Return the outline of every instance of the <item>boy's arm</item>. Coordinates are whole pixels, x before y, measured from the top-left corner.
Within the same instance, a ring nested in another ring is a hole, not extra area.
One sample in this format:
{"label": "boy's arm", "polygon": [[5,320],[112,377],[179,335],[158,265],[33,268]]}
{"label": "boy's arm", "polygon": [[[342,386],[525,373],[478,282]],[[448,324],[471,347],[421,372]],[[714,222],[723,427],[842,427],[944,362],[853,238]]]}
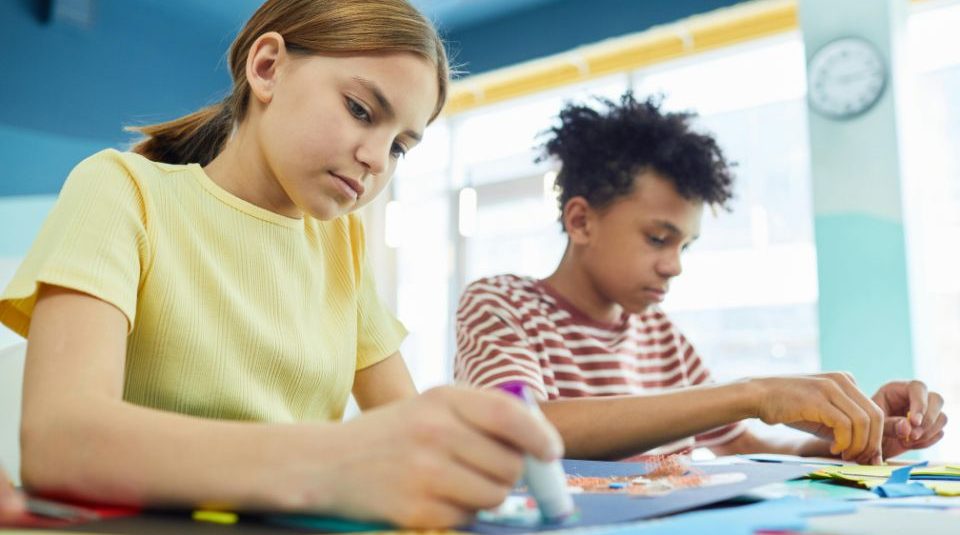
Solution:
{"label": "boy's arm", "polygon": [[651,395],[595,397],[548,401],[540,406],[564,438],[568,456],[575,458],[615,459],[630,456],[673,441],[746,418],[757,417],[769,424],[784,423],[807,427],[812,426],[828,430],[832,436],[832,442],[811,440],[807,448],[796,453],[807,455],[833,454],[864,463],[880,463],[883,418],[881,411],[853,385],[845,374],[830,373],[811,376],[757,378],[725,384],[681,388]]}
{"label": "boy's arm", "polygon": [[[882,386],[872,398],[884,413],[882,451],[884,458],[892,458],[912,449],[923,449],[936,443],[943,435],[943,429],[947,417],[942,413],[943,399],[939,393],[929,391],[922,381],[893,381]],[[830,430],[798,426],[803,430],[819,435],[799,440],[780,440],[759,437],[747,432],[724,444],[710,447],[714,452],[723,455],[746,453],[780,453],[805,456],[830,456],[829,443],[824,437]],[[907,415],[914,417],[912,423]],[[921,422],[928,425],[921,427]]]}
{"label": "boy's arm", "polygon": [[830,451],[830,441],[815,437],[806,437],[799,440],[791,439],[783,439],[779,440],[767,437],[761,437],[747,430],[728,442],[710,447],[709,449],[718,455],[730,455],[756,453],[772,453],[801,456],[822,457],[828,457],[833,456]]}

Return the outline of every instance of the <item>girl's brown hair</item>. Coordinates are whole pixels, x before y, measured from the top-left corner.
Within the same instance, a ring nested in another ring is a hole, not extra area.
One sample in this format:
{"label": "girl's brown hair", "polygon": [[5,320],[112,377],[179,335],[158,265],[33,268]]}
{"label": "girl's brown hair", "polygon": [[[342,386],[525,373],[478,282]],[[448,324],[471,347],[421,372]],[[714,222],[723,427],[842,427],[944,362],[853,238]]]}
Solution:
{"label": "girl's brown hair", "polygon": [[229,65],[233,82],[232,92],[223,101],[172,121],[128,129],[146,136],[131,149],[154,161],[176,164],[197,163],[205,166],[221,151],[234,126],[244,119],[250,92],[245,73],[247,54],[257,38],[266,32],[275,31],[283,36],[288,51],[301,54],[338,55],[408,52],[421,56],[437,66],[439,97],[430,121],[437,116],[445,103],[449,73],[448,61],[443,44],[432,24],[405,0],[268,0],[254,13],[231,46],[229,53]]}

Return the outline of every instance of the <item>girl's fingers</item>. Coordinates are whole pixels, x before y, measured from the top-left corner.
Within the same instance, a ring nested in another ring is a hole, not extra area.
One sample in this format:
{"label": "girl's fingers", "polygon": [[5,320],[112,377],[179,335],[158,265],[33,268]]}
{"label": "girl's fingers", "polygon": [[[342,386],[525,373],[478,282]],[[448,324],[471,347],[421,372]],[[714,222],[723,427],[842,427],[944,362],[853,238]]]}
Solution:
{"label": "girl's fingers", "polygon": [[427,469],[426,473],[436,475],[430,483],[430,491],[436,498],[459,508],[470,511],[494,507],[502,503],[513,486],[494,482],[482,474],[473,470],[466,466],[451,459],[447,459],[443,461],[435,461],[436,465],[434,469]]}
{"label": "girl's fingers", "polygon": [[496,440],[475,432],[465,432],[457,441],[458,446],[451,452],[455,459],[471,469],[482,474],[493,482],[510,487],[514,485],[522,474],[523,466],[523,456],[513,449]]}
{"label": "girl's fingers", "polygon": [[542,460],[549,461],[561,457],[563,453],[562,441],[556,430],[543,417],[537,417],[533,411],[518,400],[499,392],[465,389],[448,388],[443,390],[446,401],[450,404],[455,414],[471,427],[522,452],[529,453]]}

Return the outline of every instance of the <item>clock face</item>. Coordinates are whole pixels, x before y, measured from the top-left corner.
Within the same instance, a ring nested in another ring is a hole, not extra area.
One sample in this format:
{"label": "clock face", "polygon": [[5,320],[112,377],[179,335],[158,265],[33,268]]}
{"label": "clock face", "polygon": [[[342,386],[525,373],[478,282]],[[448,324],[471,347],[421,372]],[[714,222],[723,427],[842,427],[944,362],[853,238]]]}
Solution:
{"label": "clock face", "polygon": [[854,117],[870,109],[882,95],[886,80],[886,70],[884,61],[874,47],[864,40],[857,38],[842,38],[829,43],[817,51],[812,57],[808,67],[808,96],[811,106],[818,112],[830,118],[843,119]]}

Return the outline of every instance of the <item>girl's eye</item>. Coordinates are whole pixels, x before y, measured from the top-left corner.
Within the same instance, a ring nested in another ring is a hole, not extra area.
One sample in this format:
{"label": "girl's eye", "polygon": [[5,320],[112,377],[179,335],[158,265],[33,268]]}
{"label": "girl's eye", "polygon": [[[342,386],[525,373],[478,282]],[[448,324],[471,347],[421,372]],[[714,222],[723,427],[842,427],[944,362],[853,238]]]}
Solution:
{"label": "girl's eye", "polygon": [[654,236],[648,236],[648,241],[653,245],[657,247],[661,247],[665,245],[666,241],[665,239]]}
{"label": "girl's eye", "polygon": [[401,158],[406,155],[407,150],[404,146],[398,143],[393,143],[391,147],[391,151],[390,152],[392,157],[397,158]]}
{"label": "girl's eye", "polygon": [[370,114],[363,106],[351,98],[347,98],[347,106],[350,113],[356,118],[362,121],[367,123],[371,122]]}

